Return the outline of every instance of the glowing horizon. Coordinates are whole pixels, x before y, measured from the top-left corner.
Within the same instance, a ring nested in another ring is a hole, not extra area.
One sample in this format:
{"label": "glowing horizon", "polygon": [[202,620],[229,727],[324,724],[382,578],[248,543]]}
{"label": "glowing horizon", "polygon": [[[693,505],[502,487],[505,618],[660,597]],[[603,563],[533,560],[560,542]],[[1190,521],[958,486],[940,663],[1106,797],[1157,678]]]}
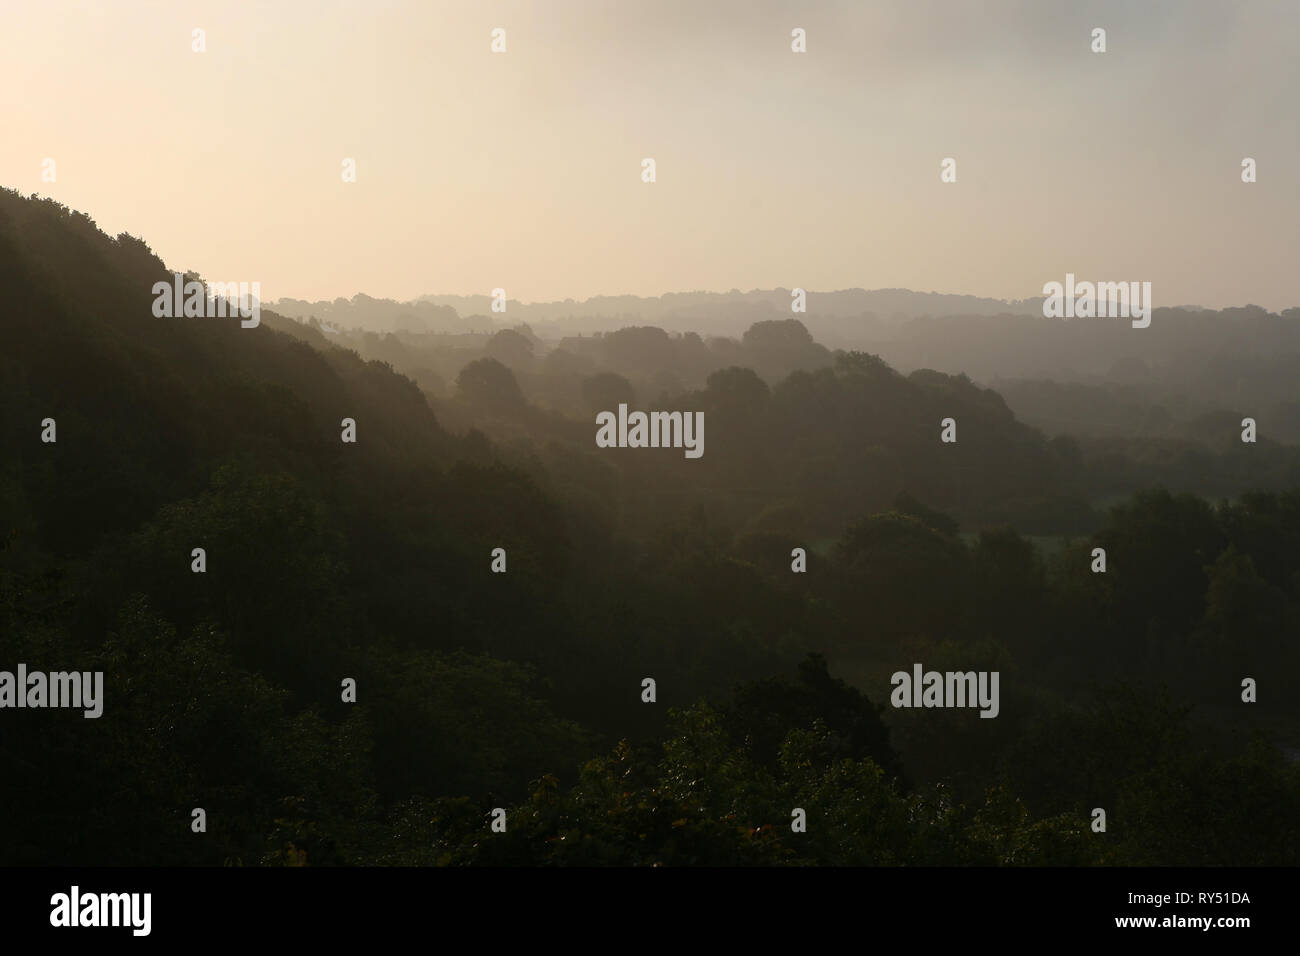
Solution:
{"label": "glowing horizon", "polygon": [[[226,10],[190,0],[93,5],[54,0],[9,10],[0,44],[6,129],[0,183],[86,212],[108,232],[142,237],[169,266],[226,281],[260,281],[267,300],[486,295],[499,286],[520,303],[711,290],[900,288],[1010,300],[1030,298],[1066,273],[1153,283],[1157,305],[1293,307],[1300,213],[1297,77],[1288,43],[1300,26],[1300,6],[1275,4],[1006,2],[983,6],[920,1],[867,10],[851,3],[663,3],[650,10],[592,3],[257,2]],[[1107,29],[1107,53],[1089,51],[1092,28]],[[957,183],[939,182],[944,157],[957,159]],[[1258,161],[1258,182],[1241,182],[1242,158]],[[507,30],[507,52],[490,52],[492,28]],[[807,30],[807,53],[791,52],[791,29]],[[343,158],[356,159],[357,182],[340,181]],[[642,158],[656,159],[656,182],[641,182]],[[56,182],[41,181],[44,158],[57,161]],[[205,30],[206,52],[192,52],[192,29]]]}

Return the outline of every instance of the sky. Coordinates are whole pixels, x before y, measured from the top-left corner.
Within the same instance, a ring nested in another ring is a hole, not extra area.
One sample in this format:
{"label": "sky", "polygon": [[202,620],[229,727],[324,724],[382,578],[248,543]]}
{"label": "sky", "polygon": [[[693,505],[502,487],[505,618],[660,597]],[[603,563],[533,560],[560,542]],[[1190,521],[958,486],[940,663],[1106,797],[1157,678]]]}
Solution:
{"label": "sky", "polygon": [[[50,197],[88,214],[107,232],[142,237],[167,264],[218,281],[260,281],[265,299],[489,293],[498,287],[519,302],[695,290],[901,288],[1015,299],[1039,295],[1048,280],[1152,281],[1154,305],[1295,307],[1300,258],[1300,4],[1289,0],[1090,2],[1056,0],[848,2],[562,0],[449,2],[0,0],[0,185]],[[1257,161],[1257,183],[1241,182],[1242,158]],[[940,182],[940,162],[956,159],[957,182]],[[793,29],[805,29],[807,53],[791,52]],[[1106,53],[1091,52],[1095,27],[1106,29]],[[655,159],[656,182],[642,182],[642,159]],[[492,53],[492,32],[505,29],[506,52]],[[355,159],[356,182],[343,182],[343,159]],[[55,182],[42,182],[43,160],[54,159]],[[205,30],[206,51],[194,53],[194,29]]]}

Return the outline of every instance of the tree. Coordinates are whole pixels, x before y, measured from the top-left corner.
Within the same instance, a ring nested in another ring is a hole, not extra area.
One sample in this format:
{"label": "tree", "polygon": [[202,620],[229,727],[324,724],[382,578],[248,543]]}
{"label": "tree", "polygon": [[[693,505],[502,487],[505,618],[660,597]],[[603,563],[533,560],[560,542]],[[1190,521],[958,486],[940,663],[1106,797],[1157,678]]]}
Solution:
{"label": "tree", "polygon": [[634,399],[633,386],[624,377],[612,372],[602,372],[584,379],[581,384],[581,395],[586,410],[592,414],[602,411],[616,411],[620,403],[632,406]]}
{"label": "tree", "polygon": [[504,413],[521,410],[525,405],[524,398],[512,371],[495,358],[485,358],[471,362],[462,369],[457,378],[457,386],[461,395],[466,401],[492,411]]}

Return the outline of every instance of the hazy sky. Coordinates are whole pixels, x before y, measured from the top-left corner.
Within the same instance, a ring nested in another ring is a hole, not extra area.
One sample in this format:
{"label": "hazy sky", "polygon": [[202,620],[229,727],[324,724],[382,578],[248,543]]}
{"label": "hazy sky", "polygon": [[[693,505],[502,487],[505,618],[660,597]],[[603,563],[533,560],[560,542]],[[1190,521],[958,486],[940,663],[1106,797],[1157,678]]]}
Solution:
{"label": "hazy sky", "polygon": [[[486,293],[498,285],[521,301],[706,289],[894,287],[1020,299],[1073,271],[1080,279],[1152,281],[1154,304],[1296,306],[1300,254],[1300,2],[1118,2],[795,2],[680,0],[248,2],[0,0],[0,184],[49,196],[91,215],[104,230],[142,236],[167,263],[221,281],[261,281],[264,298]],[[956,158],[958,182],[940,183],[940,160]],[[1092,27],[1106,28],[1108,53],[1090,52]],[[807,30],[807,54],[790,52],[792,28]],[[507,30],[507,53],[490,53],[492,28]],[[1256,158],[1259,182],[1242,184],[1240,163]],[[658,182],[641,182],[641,158],[656,159]],[[356,158],[358,182],[341,182],[342,159]],[[193,28],[205,28],[207,52],[191,52]],[[43,158],[56,160],[57,182],[41,182]]]}

